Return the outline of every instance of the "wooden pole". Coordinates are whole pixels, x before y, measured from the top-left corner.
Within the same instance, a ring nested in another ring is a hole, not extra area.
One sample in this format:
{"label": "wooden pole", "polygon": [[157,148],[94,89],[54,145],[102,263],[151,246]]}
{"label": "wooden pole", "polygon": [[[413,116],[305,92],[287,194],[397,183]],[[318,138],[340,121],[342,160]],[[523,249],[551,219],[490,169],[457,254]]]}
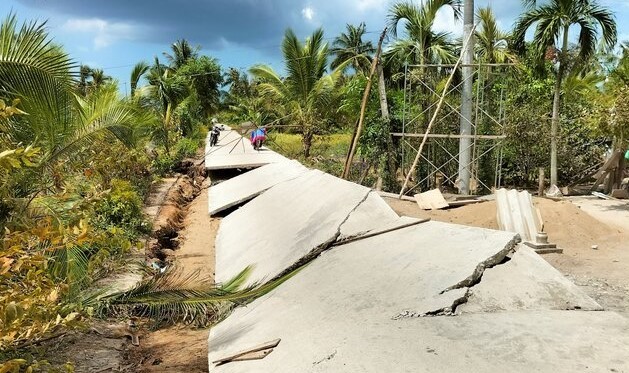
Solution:
{"label": "wooden pole", "polygon": [[[440,111],[448,91],[449,87],[458,68],[461,63],[462,58],[464,54],[461,54],[458,59],[443,89],[443,91],[437,106],[429,123],[415,158],[411,167],[408,172],[398,198],[400,199],[404,194],[405,189],[409,181],[412,174],[416,167],[421,155],[424,146],[427,140],[432,126],[433,126]],[[463,45],[464,48],[470,41],[471,37],[474,33],[475,25],[465,41]]]}
{"label": "wooden pole", "polygon": [[366,108],[371,88],[373,77],[377,67],[383,41],[386,34],[387,28],[385,27],[379,39],[377,50],[371,65],[370,73],[361,103],[361,108],[359,120],[355,129],[354,134],[345,163],[343,172],[341,176],[342,178],[348,180],[351,166],[356,149],[362,130]]}

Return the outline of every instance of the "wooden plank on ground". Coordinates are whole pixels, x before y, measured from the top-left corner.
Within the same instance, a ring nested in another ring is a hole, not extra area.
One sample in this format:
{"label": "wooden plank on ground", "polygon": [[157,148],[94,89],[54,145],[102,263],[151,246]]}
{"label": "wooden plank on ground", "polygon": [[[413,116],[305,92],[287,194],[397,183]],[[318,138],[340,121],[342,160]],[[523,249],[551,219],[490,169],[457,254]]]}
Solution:
{"label": "wooden plank on ground", "polygon": [[434,189],[429,191],[414,195],[414,197],[420,208],[426,210],[433,210],[447,208],[449,205],[439,190],[440,189]]}
{"label": "wooden plank on ground", "polygon": [[447,201],[449,207],[458,207],[467,205],[472,204],[484,202],[484,200],[472,199],[468,200],[463,200]]}
{"label": "wooden plank on ground", "polygon": [[[400,199],[399,195],[394,193],[387,192],[381,191],[377,191],[378,194],[382,197],[392,198],[396,199]],[[405,200],[415,202],[415,199],[411,197],[404,195],[400,198],[403,200]]]}
{"label": "wooden plank on ground", "polygon": [[233,361],[246,355],[250,355],[253,353],[271,349],[275,348],[280,343],[281,339],[276,339],[245,350],[239,352],[229,356],[222,358],[216,360],[211,363],[216,364],[223,364],[228,362]]}

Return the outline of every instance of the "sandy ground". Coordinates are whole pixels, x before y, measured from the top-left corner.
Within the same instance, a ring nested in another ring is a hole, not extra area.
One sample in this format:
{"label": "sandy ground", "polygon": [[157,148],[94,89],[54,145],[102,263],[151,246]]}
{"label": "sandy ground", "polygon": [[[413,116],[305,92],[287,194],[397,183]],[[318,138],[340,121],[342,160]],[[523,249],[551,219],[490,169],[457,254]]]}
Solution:
{"label": "sandy ground", "polygon": [[[545,259],[578,285],[607,309],[621,312],[629,316],[629,218],[629,205],[625,202],[609,201],[587,198],[557,201],[541,198],[534,198],[534,203],[540,210],[550,242],[555,243],[564,250],[563,254],[543,254]],[[498,229],[495,200],[446,210],[425,211],[420,209],[415,202],[385,198],[390,205],[398,214],[479,227]],[[598,250],[592,249],[592,245],[598,245]]]}
{"label": "sandy ground", "polygon": [[[199,373],[208,371],[207,352],[207,342],[208,330],[182,326],[175,326],[146,334],[142,341],[142,348],[144,352],[140,372],[176,372]],[[209,217],[207,210],[208,203],[207,185],[210,179],[206,179],[202,192],[188,206],[183,230],[179,232],[180,247],[175,251],[176,265],[185,273],[193,273],[199,271],[203,277],[207,277],[211,282],[214,277],[215,258],[214,251],[214,242],[220,219]]]}

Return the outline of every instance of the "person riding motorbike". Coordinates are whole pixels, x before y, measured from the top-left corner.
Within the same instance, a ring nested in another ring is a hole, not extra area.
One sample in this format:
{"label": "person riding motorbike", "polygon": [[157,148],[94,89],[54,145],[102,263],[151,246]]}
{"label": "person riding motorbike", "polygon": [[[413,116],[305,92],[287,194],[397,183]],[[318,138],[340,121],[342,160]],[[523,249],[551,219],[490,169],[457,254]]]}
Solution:
{"label": "person riding motorbike", "polygon": [[218,141],[220,133],[220,128],[216,125],[214,125],[211,131],[210,136],[210,146],[212,147],[216,145]]}

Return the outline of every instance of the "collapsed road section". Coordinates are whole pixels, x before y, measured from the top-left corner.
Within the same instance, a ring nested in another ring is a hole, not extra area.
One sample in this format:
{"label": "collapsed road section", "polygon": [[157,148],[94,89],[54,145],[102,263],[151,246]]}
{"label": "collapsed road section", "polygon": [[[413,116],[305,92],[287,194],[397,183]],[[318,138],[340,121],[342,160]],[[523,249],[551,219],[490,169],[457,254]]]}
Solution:
{"label": "collapsed road section", "polygon": [[[216,242],[217,281],[225,281],[250,265],[255,266],[249,283],[268,281],[298,265],[308,263],[303,269],[266,295],[241,308],[211,329],[208,341],[210,372],[445,372],[449,371],[518,372],[543,371],[626,371],[629,367],[629,322],[618,314],[606,311],[529,248],[519,246],[520,236],[516,233],[398,217],[374,191],[321,172],[312,171],[264,184],[251,196],[237,201],[243,206],[232,211],[223,219]],[[255,178],[245,173],[230,180],[230,188],[256,189],[245,185]]]}

